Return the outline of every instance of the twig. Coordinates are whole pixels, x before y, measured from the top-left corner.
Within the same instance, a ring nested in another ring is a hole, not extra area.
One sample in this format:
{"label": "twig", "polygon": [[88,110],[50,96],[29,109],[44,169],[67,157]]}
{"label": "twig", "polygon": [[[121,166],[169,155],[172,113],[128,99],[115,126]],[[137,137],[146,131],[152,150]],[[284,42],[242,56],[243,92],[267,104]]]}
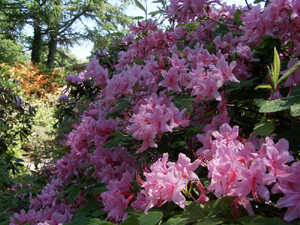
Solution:
{"label": "twig", "polygon": [[247,6],[250,11],[251,9],[249,5],[247,0],[245,0]]}

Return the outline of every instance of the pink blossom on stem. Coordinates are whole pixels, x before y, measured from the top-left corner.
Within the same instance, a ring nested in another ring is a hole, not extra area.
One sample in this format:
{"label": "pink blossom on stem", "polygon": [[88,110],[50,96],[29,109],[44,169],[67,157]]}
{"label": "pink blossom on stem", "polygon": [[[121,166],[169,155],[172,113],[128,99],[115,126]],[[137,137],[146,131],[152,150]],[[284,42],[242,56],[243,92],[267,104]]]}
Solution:
{"label": "pink blossom on stem", "polygon": [[198,160],[193,163],[190,163],[190,159],[183,154],[181,152],[177,163],[168,162],[168,153],[164,153],[162,158],[150,166],[150,172],[144,172],[144,176],[146,177],[146,181],[140,180],[143,190],[142,195],[139,195],[137,202],[132,205],[142,207],[146,214],[148,210],[156,205],[159,206],[167,202],[173,201],[173,202],[182,208],[185,208],[186,202],[185,198],[181,192],[181,190],[185,188],[188,182],[194,180],[198,180],[198,177],[193,172],[198,166],[200,164]]}

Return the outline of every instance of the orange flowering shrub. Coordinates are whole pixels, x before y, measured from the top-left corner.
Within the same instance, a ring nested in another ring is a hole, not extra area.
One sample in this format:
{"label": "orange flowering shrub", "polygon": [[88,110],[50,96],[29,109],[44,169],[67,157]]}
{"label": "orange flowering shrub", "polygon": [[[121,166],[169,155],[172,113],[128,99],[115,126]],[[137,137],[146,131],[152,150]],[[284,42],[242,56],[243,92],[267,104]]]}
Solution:
{"label": "orange flowering shrub", "polygon": [[[53,94],[57,92],[63,85],[64,79],[64,73],[63,69],[55,70],[57,69],[49,69],[42,65],[38,65],[36,66],[31,63],[33,62],[24,62],[23,64],[17,63],[10,65],[11,76],[19,81],[21,85],[22,90],[24,91],[24,95],[28,97],[33,97],[44,98],[46,94]],[[5,64],[0,64],[0,67],[4,65]]]}

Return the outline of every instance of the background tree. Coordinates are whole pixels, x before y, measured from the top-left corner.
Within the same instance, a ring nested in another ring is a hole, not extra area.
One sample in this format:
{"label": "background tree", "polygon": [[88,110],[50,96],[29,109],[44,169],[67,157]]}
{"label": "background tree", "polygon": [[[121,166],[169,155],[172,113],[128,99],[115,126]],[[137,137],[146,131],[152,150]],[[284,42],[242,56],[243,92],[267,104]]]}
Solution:
{"label": "background tree", "polygon": [[[90,35],[100,31],[102,36],[116,32],[120,32],[119,30],[127,27],[131,19],[124,14],[125,7],[131,0],[121,0],[119,5],[114,5],[103,0],[31,0],[27,1],[23,0],[0,0],[0,15],[7,24],[11,26],[11,30],[17,34],[21,34],[27,24],[33,29],[33,35],[27,37],[25,42],[29,50],[31,50],[31,59],[34,64],[40,63],[42,51],[45,51],[44,45],[47,50],[47,61],[46,63],[48,67],[53,67],[53,65],[58,46],[63,46],[70,47],[82,39],[90,39]],[[20,36],[16,35],[16,39],[20,40]]]}

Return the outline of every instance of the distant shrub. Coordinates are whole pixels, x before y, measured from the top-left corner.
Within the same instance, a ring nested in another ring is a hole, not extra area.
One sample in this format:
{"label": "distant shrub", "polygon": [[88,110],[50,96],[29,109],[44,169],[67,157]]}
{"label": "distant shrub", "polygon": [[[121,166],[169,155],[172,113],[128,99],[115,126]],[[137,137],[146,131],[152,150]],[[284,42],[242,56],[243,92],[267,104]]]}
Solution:
{"label": "distant shrub", "polygon": [[[42,65],[38,65],[36,66],[31,63],[33,62],[24,62],[23,64],[17,63],[9,66],[10,70],[11,76],[19,81],[26,97],[33,97],[44,98],[48,92],[48,94],[52,94],[57,93],[59,89],[63,86],[64,77],[64,73],[63,69],[56,70],[52,69],[49,69]],[[3,67],[4,64],[0,64],[0,67]]]}

